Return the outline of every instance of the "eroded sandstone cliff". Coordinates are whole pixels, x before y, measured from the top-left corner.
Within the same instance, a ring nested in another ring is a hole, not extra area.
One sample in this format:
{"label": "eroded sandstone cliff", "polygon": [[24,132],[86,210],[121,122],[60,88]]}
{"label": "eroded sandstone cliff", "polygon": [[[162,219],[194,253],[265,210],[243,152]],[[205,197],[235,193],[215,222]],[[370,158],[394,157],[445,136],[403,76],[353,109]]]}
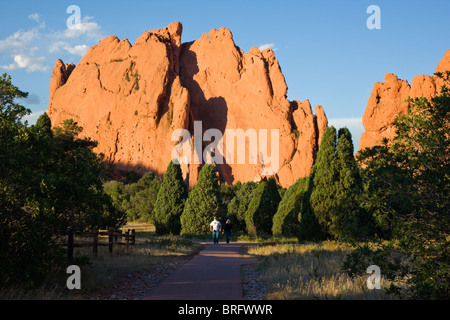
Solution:
{"label": "eroded sandstone cliff", "polygon": [[[180,141],[172,141],[172,133],[178,129],[188,130],[192,135],[191,145],[193,149],[195,124],[201,122],[202,135],[210,129],[217,129],[224,134],[229,130],[241,130],[245,132],[265,130],[268,134],[268,155],[271,155],[270,139],[272,130],[279,130],[279,166],[276,177],[282,186],[287,187],[299,178],[310,174],[321,137],[328,123],[324,110],[321,106],[316,106],[314,115],[309,100],[292,102],[287,99],[287,86],[282,71],[273,51],[269,49],[262,51],[255,47],[246,53],[236,46],[231,32],[227,29],[212,30],[196,41],[181,44],[182,24],[177,22],[163,29],[146,32],[131,45],[127,40],[120,40],[116,37],[108,37],[90,49],[84,58],[76,66],[57,60],[51,80],[48,113],[54,126],[58,126],[63,120],[72,118],[84,128],[83,135],[98,141],[97,152],[103,153],[107,161],[120,170],[153,171],[162,177],[170,161],[173,149]],[[259,179],[262,168],[269,166],[257,156],[257,161],[249,161],[250,148],[248,142],[245,146],[246,161],[243,165],[234,161],[216,164],[221,180],[229,184]],[[183,172],[191,185],[195,184],[201,164],[182,165]],[[224,158],[231,148],[227,149],[227,142],[224,137],[222,150]],[[202,149],[211,142],[204,140]]]}
{"label": "eroded sandstone cliff", "polygon": [[[374,86],[363,117],[363,123],[365,130],[361,137],[359,150],[360,150],[380,144],[384,138],[391,139],[395,136],[395,128],[393,125],[394,120],[398,115],[408,113],[410,104],[406,100],[409,98],[424,97],[429,98],[433,97],[440,93],[441,88],[444,83],[442,79],[435,75],[422,75],[414,77],[411,85],[406,81],[400,79],[393,74],[389,73],[385,75],[385,82],[377,82]],[[435,73],[441,72],[450,71],[450,50],[448,50],[441,61],[436,68]]]}

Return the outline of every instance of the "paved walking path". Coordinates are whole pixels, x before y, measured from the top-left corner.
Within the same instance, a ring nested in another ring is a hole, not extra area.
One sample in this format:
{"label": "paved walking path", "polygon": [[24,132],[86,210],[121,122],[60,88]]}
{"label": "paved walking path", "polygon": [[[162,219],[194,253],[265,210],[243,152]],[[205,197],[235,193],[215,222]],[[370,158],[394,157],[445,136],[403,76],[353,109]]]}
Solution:
{"label": "paved walking path", "polygon": [[190,261],[182,266],[156,287],[151,290],[143,300],[243,300],[241,276],[240,269],[241,265],[254,264],[258,260],[240,255],[239,251],[242,246],[251,245],[255,245],[250,243],[222,243],[218,244],[210,244]]}

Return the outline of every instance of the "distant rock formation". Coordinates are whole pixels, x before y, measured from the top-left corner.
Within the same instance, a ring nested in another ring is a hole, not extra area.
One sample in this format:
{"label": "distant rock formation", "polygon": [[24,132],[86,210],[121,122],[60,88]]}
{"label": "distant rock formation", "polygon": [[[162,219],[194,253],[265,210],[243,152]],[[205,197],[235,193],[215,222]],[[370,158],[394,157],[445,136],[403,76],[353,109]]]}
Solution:
{"label": "distant rock formation", "polygon": [[[414,98],[423,96],[429,98],[433,97],[440,93],[441,88],[443,84],[443,80],[436,76],[421,75],[414,77],[411,86],[407,81],[398,79],[395,75],[389,73],[385,75],[385,81],[381,83],[377,82],[374,86],[363,117],[363,123],[365,130],[360,139],[360,150],[380,144],[384,138],[391,139],[395,136],[395,129],[393,122],[397,115],[406,114],[409,110],[410,104],[404,101],[410,97]],[[435,73],[447,71],[450,71],[450,50],[448,50],[443,58],[436,68]]]}
{"label": "distant rock formation", "polygon": [[[193,149],[195,123],[202,121],[202,135],[209,129],[217,129],[224,134],[229,130],[266,130],[270,157],[271,130],[277,129],[279,133],[279,169],[275,177],[282,186],[288,187],[299,178],[310,174],[322,135],[328,123],[324,110],[321,106],[316,106],[314,115],[309,100],[292,102],[287,99],[287,86],[279,64],[272,49],[262,51],[255,47],[246,54],[234,44],[232,33],[227,29],[212,30],[197,41],[181,44],[182,23],[176,22],[163,29],[146,32],[132,45],[126,39],[121,41],[116,37],[108,37],[90,49],[76,67],[57,60],[50,84],[50,98],[48,113],[55,127],[66,119],[72,118],[84,128],[83,134],[99,142],[96,152],[103,153],[107,161],[115,165],[118,170],[132,170],[139,172],[151,170],[162,177],[170,161],[173,148],[181,141],[172,141],[172,133],[177,129],[185,129],[191,133]],[[221,181],[229,184],[255,180],[267,164],[260,161],[259,156],[257,163],[250,163],[248,142],[245,148],[247,162],[243,164],[231,163],[216,163]],[[196,183],[201,164],[182,165],[184,175],[191,186]],[[224,137],[222,150],[226,158],[227,142]],[[211,142],[203,141],[202,150]]]}

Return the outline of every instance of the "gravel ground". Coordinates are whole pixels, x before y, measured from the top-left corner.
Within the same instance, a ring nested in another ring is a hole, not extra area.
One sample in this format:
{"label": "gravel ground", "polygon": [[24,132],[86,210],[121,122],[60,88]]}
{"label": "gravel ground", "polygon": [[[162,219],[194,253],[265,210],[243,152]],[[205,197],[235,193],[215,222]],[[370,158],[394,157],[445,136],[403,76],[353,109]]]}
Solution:
{"label": "gravel ground", "polygon": [[255,265],[245,265],[241,268],[243,275],[243,284],[242,282],[244,298],[246,300],[265,300],[266,287],[259,272],[255,270],[257,269]]}
{"label": "gravel ground", "polygon": [[151,289],[156,286],[178,268],[188,261],[187,259],[178,259],[171,262],[155,266],[151,270],[144,272],[126,274],[121,276],[114,280],[114,284],[108,287],[91,294],[86,297],[89,300],[139,300],[145,297],[150,290]]}
{"label": "gravel ground", "polygon": [[[139,300],[145,297],[152,288],[156,286],[165,279],[173,272],[190,260],[191,257],[182,257],[160,265],[155,266],[151,269],[145,272],[125,274],[115,279],[113,284],[106,288],[97,291],[86,296],[85,299],[90,300]],[[242,282],[244,300],[264,300],[266,289],[263,281],[260,275],[256,270],[254,265],[245,265],[241,267],[243,280]]]}

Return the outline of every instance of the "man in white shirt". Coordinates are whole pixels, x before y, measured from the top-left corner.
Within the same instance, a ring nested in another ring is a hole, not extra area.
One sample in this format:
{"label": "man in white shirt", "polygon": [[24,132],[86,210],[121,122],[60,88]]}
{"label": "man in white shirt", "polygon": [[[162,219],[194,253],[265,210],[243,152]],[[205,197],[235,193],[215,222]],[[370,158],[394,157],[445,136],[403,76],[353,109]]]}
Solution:
{"label": "man in white shirt", "polygon": [[220,221],[217,220],[217,217],[214,217],[214,219],[210,224],[210,231],[212,231],[213,235],[214,244],[219,243],[219,236],[221,229],[221,225]]}

